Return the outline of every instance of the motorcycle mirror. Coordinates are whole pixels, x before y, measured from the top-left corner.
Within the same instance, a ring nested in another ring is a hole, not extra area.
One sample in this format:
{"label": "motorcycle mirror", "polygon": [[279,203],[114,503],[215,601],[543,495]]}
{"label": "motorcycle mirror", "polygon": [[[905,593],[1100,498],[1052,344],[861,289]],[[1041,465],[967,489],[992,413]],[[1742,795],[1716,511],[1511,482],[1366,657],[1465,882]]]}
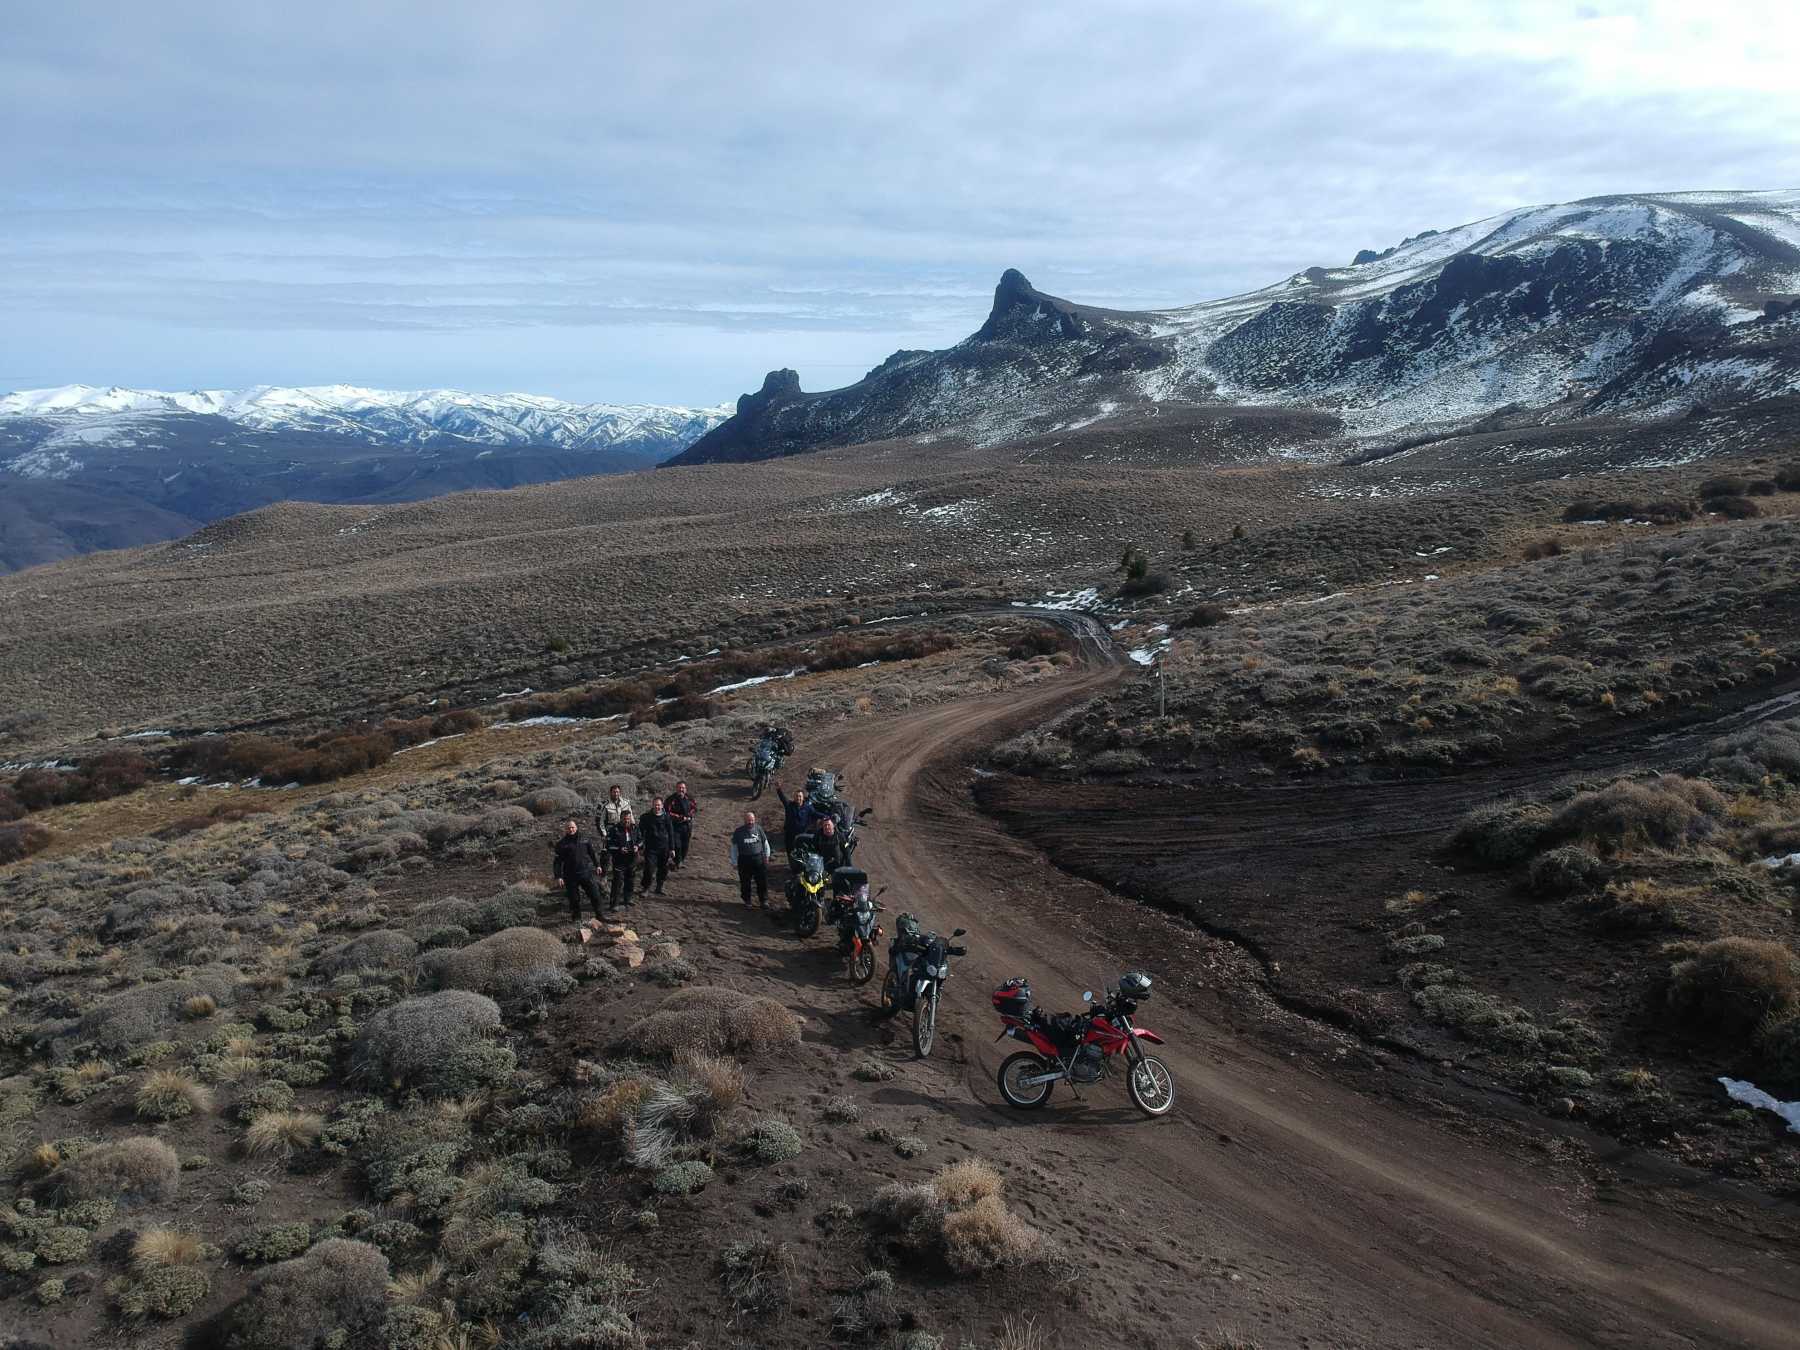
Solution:
{"label": "motorcycle mirror", "polygon": [[1083,993],[1082,998],[1085,1003],[1091,1003],[1094,998],[1093,991],[1089,990]]}
{"label": "motorcycle mirror", "polygon": [[875,813],[875,808],[871,806],[863,809],[857,813],[857,820],[862,821]]}
{"label": "motorcycle mirror", "polygon": [[884,885],[875,892],[875,897],[878,898],[885,893],[888,887]]}
{"label": "motorcycle mirror", "polygon": [[954,938],[966,935],[967,930],[959,927],[953,930],[952,937]]}

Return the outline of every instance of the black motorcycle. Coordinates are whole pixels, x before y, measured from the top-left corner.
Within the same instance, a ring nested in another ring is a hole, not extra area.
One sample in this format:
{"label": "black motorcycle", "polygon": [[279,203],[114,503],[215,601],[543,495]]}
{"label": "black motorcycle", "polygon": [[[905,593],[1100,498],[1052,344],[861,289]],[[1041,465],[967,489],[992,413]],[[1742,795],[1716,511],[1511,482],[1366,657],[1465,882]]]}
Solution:
{"label": "black motorcycle", "polygon": [[967,948],[951,944],[968,931],[959,927],[946,939],[934,932],[923,932],[914,918],[904,913],[896,921],[896,933],[890,948],[889,966],[880,997],[884,1011],[891,1016],[910,1009],[913,1015],[912,1034],[916,1056],[928,1057],[935,1043],[936,1024],[943,983],[951,976],[950,958],[967,955]]}
{"label": "black motorcycle", "polygon": [[793,753],[794,745],[791,734],[787,729],[771,726],[764,730],[750,757],[748,770],[751,781],[751,799],[759,798],[786,757]]}

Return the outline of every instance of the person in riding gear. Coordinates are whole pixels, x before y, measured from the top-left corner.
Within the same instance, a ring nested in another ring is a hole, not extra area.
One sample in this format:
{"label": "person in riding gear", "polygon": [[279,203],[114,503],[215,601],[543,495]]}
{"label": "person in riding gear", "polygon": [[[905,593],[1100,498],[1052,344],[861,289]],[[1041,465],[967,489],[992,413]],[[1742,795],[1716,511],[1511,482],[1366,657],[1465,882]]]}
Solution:
{"label": "person in riding gear", "polygon": [[639,886],[645,893],[649,891],[654,872],[655,894],[662,895],[670,864],[675,849],[676,831],[673,817],[665,811],[663,797],[653,797],[650,810],[639,826],[643,841],[643,871]]}
{"label": "person in riding gear", "polygon": [[607,850],[611,858],[612,870],[609,908],[627,907],[631,906],[638,861],[643,851],[643,836],[633,817],[631,810],[627,807],[620,812],[619,822],[610,828],[607,837]]}
{"label": "person in riding gear", "polygon": [[754,812],[745,812],[743,823],[733,833],[730,839],[730,857],[737,870],[742,902],[747,906],[751,904],[751,891],[754,884],[759,903],[766,910],[768,906],[767,868],[771,849],[767,835],[758,823]]}
{"label": "person in riding gear", "polygon": [[775,787],[777,797],[784,809],[784,822],[783,831],[784,851],[791,860],[796,840],[811,830],[816,818],[806,794],[801,793],[792,798],[787,796],[781,784],[777,783]]}
{"label": "person in riding gear", "polygon": [[850,861],[845,835],[837,829],[835,821],[828,816],[822,821],[814,835],[814,847],[823,862],[828,873],[838,868],[848,866]]}
{"label": "person in riding gear", "polygon": [[580,900],[585,893],[595,918],[600,917],[601,901],[596,878],[601,862],[590,840],[581,834],[578,822],[570,818],[565,824],[564,832],[553,847],[553,878],[562,881],[570,908],[571,920],[579,925],[581,919]]}
{"label": "person in riding gear", "polygon": [[667,798],[665,805],[674,825],[675,837],[673,867],[678,870],[685,861],[691,842],[692,832],[697,814],[697,801],[689,792],[685,780],[676,783],[674,792]]}
{"label": "person in riding gear", "polygon": [[607,800],[603,802],[596,816],[596,824],[603,838],[607,838],[612,828],[620,823],[622,815],[632,812],[632,802],[623,796],[620,785],[614,784],[609,787]]}

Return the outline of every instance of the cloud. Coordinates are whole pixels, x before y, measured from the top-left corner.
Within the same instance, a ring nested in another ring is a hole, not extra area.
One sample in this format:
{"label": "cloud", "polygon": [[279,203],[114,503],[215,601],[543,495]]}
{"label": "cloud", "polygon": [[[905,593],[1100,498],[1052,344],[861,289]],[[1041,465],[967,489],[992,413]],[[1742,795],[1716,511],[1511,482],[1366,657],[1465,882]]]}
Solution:
{"label": "cloud", "polygon": [[303,7],[68,4],[21,9],[0,48],[0,122],[10,174],[0,189],[0,305],[14,320],[0,336],[0,385],[86,381],[187,386],[296,381],[525,387],[572,396],[711,402],[756,385],[767,367],[796,363],[809,387],[842,382],[898,346],[942,345],[977,327],[998,272],[1017,265],[1041,287],[1105,305],[1173,304],[1260,286],[1307,266],[1525,204],[1619,191],[1784,186],[1800,147],[1800,94],[1782,63],[1800,33],[1785,5],[1614,4],[1297,0],[1270,5],[921,3],[902,6],[403,2]]}

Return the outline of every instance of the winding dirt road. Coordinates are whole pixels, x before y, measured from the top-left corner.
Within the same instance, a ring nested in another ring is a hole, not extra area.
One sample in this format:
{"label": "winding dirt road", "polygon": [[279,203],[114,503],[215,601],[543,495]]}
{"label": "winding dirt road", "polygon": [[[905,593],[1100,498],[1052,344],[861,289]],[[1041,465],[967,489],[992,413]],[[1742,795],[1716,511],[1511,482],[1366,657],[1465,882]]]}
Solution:
{"label": "winding dirt road", "polygon": [[980,748],[1103,687],[1117,672],[1089,670],[1029,691],[945,705],[847,728],[806,753],[846,771],[855,799],[878,809],[858,860],[889,888],[888,910],[916,909],[936,928],[968,927],[970,952],[947,987],[933,1074],[945,1076],[941,1098],[918,1103],[1002,1139],[983,1146],[1014,1150],[1068,1188],[1041,1218],[1101,1265],[1082,1306],[1115,1332],[1104,1344],[1199,1345],[1229,1327],[1265,1346],[1553,1347],[1800,1346],[1800,1277],[1789,1214],[1730,1215],[1595,1187],[1554,1152],[1467,1138],[1332,1080],[1302,1058],[1234,1036],[1208,1020],[1190,991],[1177,990],[1147,1005],[1141,1020],[1169,1038],[1163,1056],[1178,1078],[1176,1111],[1159,1122],[1138,1117],[1115,1080],[1086,1091],[1079,1102],[1060,1086],[1046,1110],[1020,1114],[1000,1105],[992,1076],[1002,1054],[987,993],[1005,977],[1028,974],[1041,1004],[1065,1009],[1142,957],[1146,940],[1166,960],[1211,943],[1196,931],[1064,874],[970,808],[970,760]]}

